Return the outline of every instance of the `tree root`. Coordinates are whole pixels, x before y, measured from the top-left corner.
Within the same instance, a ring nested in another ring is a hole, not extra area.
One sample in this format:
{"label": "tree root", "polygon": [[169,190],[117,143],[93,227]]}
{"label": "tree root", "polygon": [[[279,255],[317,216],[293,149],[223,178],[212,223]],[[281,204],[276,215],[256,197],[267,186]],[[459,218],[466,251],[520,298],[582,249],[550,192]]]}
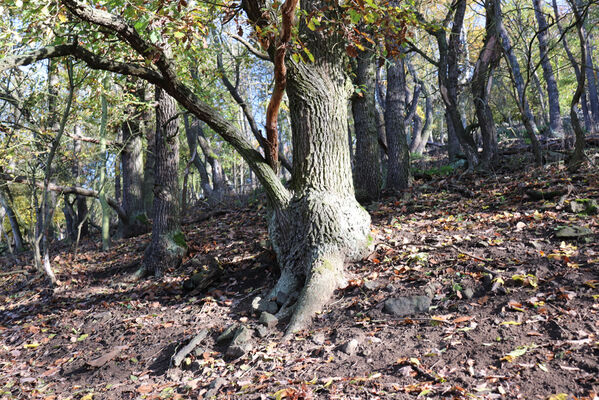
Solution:
{"label": "tree root", "polygon": [[285,335],[284,339],[288,339],[294,333],[305,328],[311,321],[314,315],[326,304],[343,281],[343,257],[339,254],[330,254],[328,255],[319,257],[314,264],[309,276],[296,304],[295,309]]}

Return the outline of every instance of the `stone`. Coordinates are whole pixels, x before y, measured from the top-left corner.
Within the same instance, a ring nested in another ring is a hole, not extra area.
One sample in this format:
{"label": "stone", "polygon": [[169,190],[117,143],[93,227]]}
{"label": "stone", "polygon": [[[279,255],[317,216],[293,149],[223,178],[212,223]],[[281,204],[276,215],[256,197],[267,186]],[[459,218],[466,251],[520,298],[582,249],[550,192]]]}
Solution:
{"label": "stone", "polygon": [[431,305],[431,299],[427,296],[411,296],[407,297],[400,297],[387,299],[384,303],[383,311],[398,317],[427,312]]}
{"label": "stone", "polygon": [[278,311],[279,305],[274,301],[269,301],[258,296],[252,301],[252,310],[256,313],[260,313],[265,311],[274,314]]}
{"label": "stone", "polygon": [[464,296],[468,299],[472,299],[474,296],[474,292],[472,288],[465,288],[463,292]]}
{"label": "stone", "polygon": [[350,356],[355,354],[359,343],[357,339],[354,338],[341,345],[339,348],[342,352]]}
{"label": "stone", "polygon": [[587,227],[573,226],[565,226],[560,229],[556,232],[555,236],[560,239],[575,239],[587,236],[593,235],[593,231]]}
{"label": "stone", "polygon": [[261,317],[260,315],[259,323],[265,326],[270,329],[275,327],[278,323],[278,319],[274,315],[270,313],[265,311],[266,312],[262,312]]}
{"label": "stone", "polygon": [[316,344],[319,345],[323,345],[325,341],[325,337],[324,333],[320,332],[317,332],[319,333],[315,333],[312,337],[312,341]]}
{"label": "stone", "polygon": [[590,215],[594,215],[598,213],[598,209],[599,207],[597,201],[593,199],[577,199],[570,202],[570,208],[573,213]]}
{"label": "stone", "polygon": [[217,337],[216,342],[219,343],[232,339],[234,336],[238,327],[238,325],[234,324],[228,327],[222,334]]}
{"label": "stone", "polygon": [[240,357],[244,355],[248,352],[251,351],[252,347],[251,343],[247,342],[239,345],[237,344],[233,344],[229,346],[225,354],[227,358],[231,359],[235,359]]}
{"label": "stone", "polygon": [[364,282],[363,286],[364,288],[365,289],[371,291],[375,291],[379,289],[380,285],[377,281],[372,281],[371,280]]}
{"label": "stone", "polygon": [[255,330],[258,337],[263,338],[264,338],[269,335],[269,330],[266,326],[260,325],[258,325]]}
{"label": "stone", "polygon": [[227,383],[227,381],[223,378],[220,377],[213,380],[208,387],[208,391],[204,394],[203,398],[206,399],[211,399],[217,396],[219,389]]}
{"label": "stone", "polygon": [[252,330],[245,326],[240,326],[235,332],[235,334],[232,341],[231,342],[231,346],[240,345],[244,344],[250,340],[253,334]]}

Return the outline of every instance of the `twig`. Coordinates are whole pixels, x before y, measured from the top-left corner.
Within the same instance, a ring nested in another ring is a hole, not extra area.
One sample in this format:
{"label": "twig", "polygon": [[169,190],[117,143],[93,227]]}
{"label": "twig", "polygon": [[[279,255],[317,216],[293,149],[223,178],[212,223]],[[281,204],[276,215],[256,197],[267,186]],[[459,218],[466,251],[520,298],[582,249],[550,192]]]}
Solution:
{"label": "twig", "polygon": [[174,367],[179,367],[186,356],[194,350],[197,346],[207,335],[207,330],[203,329],[185,346],[175,355],[174,355],[172,359]]}
{"label": "twig", "polygon": [[18,274],[24,274],[24,275],[28,273],[28,271],[26,270],[14,270],[16,271],[0,272],[0,277],[13,275]]}

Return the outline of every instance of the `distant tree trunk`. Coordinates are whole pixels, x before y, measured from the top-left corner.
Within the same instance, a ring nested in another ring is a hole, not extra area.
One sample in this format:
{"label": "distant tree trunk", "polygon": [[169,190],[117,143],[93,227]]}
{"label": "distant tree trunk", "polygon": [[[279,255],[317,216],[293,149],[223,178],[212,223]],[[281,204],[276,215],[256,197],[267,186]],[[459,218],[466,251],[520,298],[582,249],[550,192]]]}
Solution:
{"label": "distant tree trunk", "polygon": [[438,72],[439,86],[442,99],[445,105],[448,125],[448,148],[450,160],[454,161],[457,157],[456,138],[467,159],[469,169],[475,168],[479,162],[478,150],[470,133],[466,131],[458,105],[458,83],[460,71],[459,58],[462,46],[460,40],[466,8],[466,0],[457,0],[449,40],[447,40],[445,29],[440,28],[432,30],[437,40],[439,53]]}
{"label": "distant tree trunk", "polygon": [[501,46],[510,68],[510,76],[516,90],[518,107],[528,137],[531,141],[531,147],[535,160],[538,165],[542,164],[542,153],[538,138],[539,132],[532,113],[529,106],[526,95],[526,87],[520,70],[520,66],[512,47],[508,33],[503,24],[500,0],[495,4],[494,13],[494,20],[496,25],[496,29],[500,37]]}
{"label": "distant tree trunk", "polygon": [[[577,80],[577,87],[570,104],[570,114],[572,126],[575,133],[575,147],[569,162],[568,166],[569,172],[574,172],[578,170],[584,159],[585,136],[580,124],[577,113],[577,105],[584,90],[585,80],[585,74],[581,73]],[[587,59],[586,52],[586,41],[584,29],[584,20],[578,7],[575,0],[569,0],[575,18],[580,48],[580,62],[583,66]]]}
{"label": "distant tree trunk", "polygon": [[[103,251],[109,250],[110,246],[110,215],[109,206],[106,197],[106,173],[107,165],[106,142],[108,111],[108,103],[104,91],[101,96],[101,110],[100,133],[100,163],[99,186],[99,199],[101,206],[102,213],[101,234]],[[104,87],[106,90],[108,81],[106,78],[105,81]]]}
{"label": "distant tree trunk", "polygon": [[548,53],[548,32],[549,27],[541,6],[541,0],[532,0],[538,27],[538,33],[537,38],[539,46],[539,53],[543,70],[543,75],[546,82],[549,105],[549,115],[551,136],[562,137],[564,133],[563,128],[559,103],[559,92],[556,80]]}
{"label": "distant tree trunk", "polygon": [[165,269],[178,266],[187,248],[180,224],[180,194],[178,178],[179,156],[178,121],[176,117],[177,109],[175,100],[161,89],[156,88],[156,122],[155,145],[156,154],[155,161],[155,179],[153,210],[152,239],[144,254],[142,266],[145,273],[151,273],[156,277],[161,277]]}
{"label": "distant tree trunk", "polygon": [[593,55],[593,36],[591,32],[586,33],[583,25],[583,32],[585,35],[585,43],[586,63],[585,68],[588,91],[588,96],[591,108],[590,110],[593,118],[594,129],[599,128],[599,106],[598,87],[595,71]]}
{"label": "distant tree trunk", "polygon": [[13,238],[15,246],[15,251],[19,252],[24,249],[23,245],[23,241],[19,225],[17,219],[16,215],[9,201],[10,197],[10,193],[7,188],[0,188],[0,205],[5,211],[10,223]]}
{"label": "distant tree trunk", "polygon": [[[552,0],[552,4],[556,20],[556,24],[562,38],[562,42],[564,49],[573,68],[578,81],[580,79],[581,69],[577,61],[571,51],[568,43],[568,39],[559,21],[560,17],[558,6],[556,0]],[[581,97],[581,103],[585,124],[585,128],[590,132],[592,125],[590,111],[588,107],[588,102],[586,94],[584,90]],[[591,91],[591,81],[588,79],[589,85],[589,94]],[[591,95],[591,109],[593,109],[593,98]],[[588,53],[587,55],[587,64],[588,62]]]}
{"label": "distant tree trunk", "polygon": [[212,186],[214,200],[218,202],[222,201],[227,191],[227,185],[221,163],[217,154],[213,150],[205,135],[201,125],[198,122],[197,127],[198,136],[197,137],[198,142],[207,162],[210,164],[212,172],[212,178],[213,188]]}
{"label": "distant tree trunk", "polygon": [[[85,237],[89,234],[87,198],[84,196],[76,195],[76,205],[77,211],[74,223],[75,233],[75,237],[72,239],[76,239],[79,237]],[[73,140],[73,148],[74,160],[72,168],[72,173],[75,181],[78,185],[80,184],[81,166],[80,158],[81,148],[81,142],[78,140]],[[75,125],[75,136],[82,136],[81,127],[80,125]]]}
{"label": "distant tree trunk", "polygon": [[375,84],[375,63],[374,54],[369,51],[361,51],[357,58],[355,72],[356,77],[355,85],[360,92],[352,97],[352,109],[356,142],[354,173],[354,181],[356,197],[359,201],[370,202],[379,198],[381,185],[381,175],[380,156],[376,123]]}
{"label": "distant tree trunk", "polygon": [[[139,118],[139,109],[133,105],[128,105],[128,119],[121,125],[123,148],[121,152],[122,200],[122,206],[128,216],[127,221],[120,220],[119,228],[120,236],[124,238],[134,237],[147,232],[149,228],[148,220],[145,210],[143,198],[143,166],[142,139],[140,131]],[[141,99],[138,92],[136,94],[138,99]]]}
{"label": "distant tree trunk", "polygon": [[385,129],[387,137],[388,155],[388,160],[386,188],[398,191],[408,188],[410,183],[410,172],[409,168],[410,164],[405,125],[405,118],[406,112],[405,99],[406,79],[403,59],[398,56],[389,62],[387,69],[387,85],[385,119]]}
{"label": "distant tree trunk", "polygon": [[496,0],[486,0],[485,4],[486,12],[486,23],[484,43],[476,63],[472,79],[472,91],[474,104],[478,121],[482,136],[483,143],[482,164],[488,165],[494,161],[497,155],[497,134],[492,112],[489,106],[488,101],[489,94],[492,86],[492,76],[494,69],[498,67],[500,60],[500,39],[497,30],[497,25],[495,19]]}
{"label": "distant tree trunk", "polygon": [[[200,186],[204,193],[205,198],[208,200],[209,204],[213,204],[213,190],[210,184],[209,176],[205,164],[202,162],[198,153],[198,140],[197,140],[200,122],[195,117],[191,117],[191,122],[189,115],[184,115],[184,123],[187,142],[190,153],[190,157],[193,157],[192,162],[199,174],[200,178]],[[195,157],[192,156],[196,153]]]}

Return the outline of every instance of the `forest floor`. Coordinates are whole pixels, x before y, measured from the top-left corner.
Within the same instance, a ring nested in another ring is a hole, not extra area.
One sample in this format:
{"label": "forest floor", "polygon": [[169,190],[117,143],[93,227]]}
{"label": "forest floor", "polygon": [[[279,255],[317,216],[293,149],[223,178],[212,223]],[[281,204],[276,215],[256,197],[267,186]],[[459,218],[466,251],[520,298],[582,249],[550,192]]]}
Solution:
{"label": "forest floor", "polygon": [[[515,165],[486,175],[454,174],[416,181],[406,200],[388,197],[367,207],[372,216],[376,245],[368,259],[348,266],[349,287],[338,291],[308,331],[298,333],[290,342],[281,342],[284,322],[271,329],[260,328],[252,307],[252,298],[265,292],[276,280],[277,272],[271,252],[266,248],[265,207],[260,203],[184,227],[191,251],[180,268],[167,271],[163,280],[127,281],[137,268],[149,235],[117,242],[109,252],[101,252],[97,241],[83,242],[76,251],[69,245],[54,250],[53,262],[62,285],[51,292],[33,271],[28,254],[20,257],[16,265],[11,257],[1,258],[2,272],[26,270],[25,274],[0,275],[0,399],[161,399],[165,398],[270,399],[598,399],[599,380],[599,216],[571,211],[576,199],[599,199],[599,175],[595,166],[587,166],[571,177],[559,164],[539,168]],[[414,295],[430,296],[430,311],[399,317],[382,312],[386,299]],[[182,285],[198,265],[216,262],[224,269],[221,279],[203,291],[185,292]],[[217,336],[234,323],[252,329],[245,354],[235,359],[227,356],[227,343],[216,343]],[[203,329],[208,334],[178,368],[173,365],[172,356]],[[557,237],[568,227],[580,236],[570,239]],[[546,200],[534,200],[535,195],[553,196],[557,190],[559,196]]]}

